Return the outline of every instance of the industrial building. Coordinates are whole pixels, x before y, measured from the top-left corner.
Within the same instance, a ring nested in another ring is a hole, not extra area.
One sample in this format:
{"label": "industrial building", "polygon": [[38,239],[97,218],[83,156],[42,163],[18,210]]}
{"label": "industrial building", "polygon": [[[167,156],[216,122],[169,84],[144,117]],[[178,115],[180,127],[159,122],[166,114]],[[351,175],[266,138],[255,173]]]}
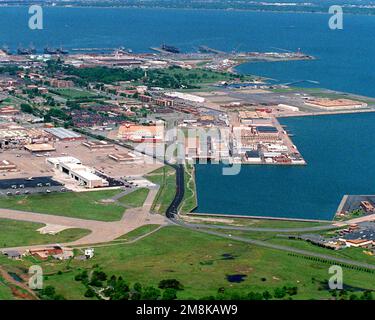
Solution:
{"label": "industrial building", "polygon": [[114,148],[114,145],[109,143],[105,141],[87,141],[82,143],[82,145],[83,145],[91,150],[102,149],[107,149]]}
{"label": "industrial building", "polygon": [[348,99],[334,99],[322,98],[318,98],[316,99],[312,99],[305,101],[306,105],[326,110],[330,110],[351,109],[363,108],[367,107],[367,103],[362,102]]}
{"label": "industrial building", "polygon": [[238,116],[240,123],[246,125],[270,125],[271,123],[271,118],[268,113],[260,111],[239,111]]}
{"label": "industrial building", "polygon": [[285,104],[278,104],[278,107],[283,109],[286,110],[294,112],[296,112],[300,111],[299,107],[294,106]]}
{"label": "industrial building", "polygon": [[95,174],[91,169],[83,165],[79,159],[73,157],[65,156],[67,157],[46,158],[46,162],[54,166],[54,168],[66,174],[76,181],[81,185],[89,189],[103,187],[109,187],[109,182]]}
{"label": "industrial building", "polygon": [[15,171],[17,170],[17,166],[13,163],[7,160],[0,160],[0,172],[10,172]]}
{"label": "industrial building", "polygon": [[139,157],[134,154],[130,152],[128,153],[123,153],[109,154],[108,157],[118,162],[132,162],[140,159],[140,157]]}
{"label": "industrial building", "polygon": [[258,150],[253,150],[249,151],[246,151],[245,156],[245,158],[247,162],[256,163],[261,163],[262,160],[260,154]]}
{"label": "industrial building", "polygon": [[162,142],[164,138],[164,124],[159,122],[154,125],[139,125],[131,123],[127,123],[121,126],[120,127],[118,133],[119,138],[122,139],[134,142],[152,142],[156,143],[158,142]]}
{"label": "industrial building", "polygon": [[0,126],[0,149],[4,149],[17,148],[25,144],[40,143],[48,142],[50,138],[48,133],[44,132],[44,131],[37,128],[26,128],[22,126],[12,123],[8,123]]}
{"label": "industrial building", "polygon": [[185,93],[177,92],[168,92],[164,94],[169,97],[176,98],[187,101],[197,103],[203,103],[205,102],[205,98],[195,95]]}
{"label": "industrial building", "polygon": [[81,135],[75,132],[61,127],[56,127],[58,128],[47,128],[43,130],[56,138],[54,139],[57,139],[63,141],[70,141],[81,140],[85,138]]}
{"label": "industrial building", "polygon": [[48,152],[55,151],[56,149],[55,147],[50,144],[44,143],[40,143],[42,144],[28,144],[24,146],[25,150],[29,151],[33,153]]}

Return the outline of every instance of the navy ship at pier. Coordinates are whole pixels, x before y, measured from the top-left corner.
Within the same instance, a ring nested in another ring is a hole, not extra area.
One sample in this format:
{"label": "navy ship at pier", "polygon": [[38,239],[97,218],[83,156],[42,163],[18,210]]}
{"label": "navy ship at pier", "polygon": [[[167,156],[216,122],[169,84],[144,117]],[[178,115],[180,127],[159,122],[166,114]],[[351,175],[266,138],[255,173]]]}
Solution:
{"label": "navy ship at pier", "polygon": [[17,53],[20,55],[28,55],[35,54],[36,52],[36,51],[35,47],[31,46],[27,48],[20,47],[17,49]]}
{"label": "navy ship at pier", "polygon": [[181,52],[179,48],[172,46],[164,44],[162,44],[161,49],[168,52],[175,53],[179,53]]}
{"label": "navy ship at pier", "polygon": [[57,48],[49,47],[45,47],[44,49],[44,53],[47,54],[68,54],[68,51],[62,48],[63,47]]}

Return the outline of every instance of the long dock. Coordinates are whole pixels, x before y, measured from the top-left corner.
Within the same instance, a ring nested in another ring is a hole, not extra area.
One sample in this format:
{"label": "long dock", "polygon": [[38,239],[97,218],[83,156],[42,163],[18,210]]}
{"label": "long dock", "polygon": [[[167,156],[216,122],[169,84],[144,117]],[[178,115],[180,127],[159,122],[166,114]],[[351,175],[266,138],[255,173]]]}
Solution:
{"label": "long dock", "polygon": [[175,53],[164,50],[162,48],[156,47],[150,47],[151,50],[164,54],[168,54],[170,55],[177,54],[179,53]]}
{"label": "long dock", "polygon": [[208,47],[208,46],[203,45],[199,47],[199,51],[205,53],[221,54],[225,54],[225,52],[212,48]]}
{"label": "long dock", "polygon": [[279,118],[295,117],[314,116],[331,115],[344,114],[364,113],[368,113],[375,112],[375,108],[371,108],[373,109],[360,109],[342,110],[332,111],[304,112],[298,112],[287,114],[279,114],[275,117]]}

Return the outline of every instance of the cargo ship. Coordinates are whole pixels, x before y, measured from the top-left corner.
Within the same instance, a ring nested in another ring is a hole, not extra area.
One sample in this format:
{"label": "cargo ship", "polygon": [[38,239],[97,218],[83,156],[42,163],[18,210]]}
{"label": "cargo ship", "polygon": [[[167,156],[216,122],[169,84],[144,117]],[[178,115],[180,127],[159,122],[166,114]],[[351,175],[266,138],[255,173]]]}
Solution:
{"label": "cargo ship", "polygon": [[58,54],[58,50],[54,48],[49,47],[45,47],[44,49],[44,53],[47,54]]}
{"label": "cargo ship", "polygon": [[68,51],[62,48],[63,47],[59,48],[55,48],[48,47],[44,48],[44,53],[47,54],[68,54]]}
{"label": "cargo ship", "polygon": [[28,55],[35,54],[36,52],[36,51],[35,47],[31,46],[28,48],[24,48],[20,47],[17,49],[17,53],[20,55]]}
{"label": "cargo ship", "polygon": [[164,44],[162,44],[161,49],[168,52],[175,53],[179,53],[181,52],[179,48],[172,46]]}

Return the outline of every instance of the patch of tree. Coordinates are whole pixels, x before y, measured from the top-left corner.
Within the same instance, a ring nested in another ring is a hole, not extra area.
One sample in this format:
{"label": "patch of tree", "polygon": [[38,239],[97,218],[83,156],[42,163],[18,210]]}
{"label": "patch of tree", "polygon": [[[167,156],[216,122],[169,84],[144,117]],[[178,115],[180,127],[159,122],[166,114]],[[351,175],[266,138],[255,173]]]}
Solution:
{"label": "patch of tree", "polygon": [[226,292],[224,287],[219,288],[217,295],[204,297],[200,300],[265,300],[278,299],[276,300],[286,299],[291,300],[298,292],[298,288],[294,286],[285,286],[279,287],[274,289],[272,293],[270,291],[266,290],[262,292],[257,292],[251,291],[246,294],[235,292]]}
{"label": "patch of tree", "polygon": [[159,283],[158,287],[161,289],[168,289],[183,290],[184,288],[183,286],[178,280],[174,279],[167,279],[165,280],[161,280]]}
{"label": "patch of tree", "polygon": [[[124,70],[125,69],[103,67],[87,68],[80,68],[68,67],[64,70],[66,74],[78,77],[79,78],[71,78],[77,85],[86,86],[90,83],[101,83],[110,84],[121,81],[138,81],[150,86],[177,89],[185,88],[188,89],[195,89],[200,88],[199,83],[206,82],[214,82],[220,80],[232,80],[238,78],[245,79],[245,76],[230,73],[220,72],[202,69],[186,69],[176,66],[172,66],[165,69],[151,69],[146,72],[140,68],[136,68]],[[97,87],[102,86],[97,84]]]}
{"label": "patch of tree", "polygon": [[370,269],[365,267],[356,266],[348,264],[329,260],[322,258],[311,256],[302,255],[293,253],[288,253],[289,256],[291,256],[313,261],[327,264],[334,265],[332,264],[338,265],[345,268],[358,271],[369,273],[375,273],[374,269]]}
{"label": "patch of tree", "polygon": [[125,81],[140,80],[144,75],[144,71],[140,68],[136,68],[128,70],[113,68],[104,67],[84,68],[80,68],[68,67],[64,70],[66,74],[76,76],[80,78],[80,80],[77,78],[71,78],[74,82],[82,86],[84,86],[91,82],[99,82],[103,83],[108,84],[120,81]]}
{"label": "patch of tree", "polygon": [[52,286],[46,286],[46,287],[38,291],[38,295],[41,299],[46,300],[65,300],[65,299],[61,294],[57,294],[55,288]]}
{"label": "patch of tree", "polygon": [[32,114],[34,113],[34,110],[32,106],[28,104],[22,103],[20,106],[22,112]]}
{"label": "patch of tree", "polygon": [[66,113],[60,109],[55,108],[51,108],[44,116],[45,122],[49,122],[53,119],[51,118],[56,118],[64,121],[68,121],[71,120],[71,116]]}
{"label": "patch of tree", "polygon": [[9,65],[7,66],[1,66],[0,69],[0,74],[16,75],[17,73],[20,69],[18,66],[14,65]]}
{"label": "patch of tree", "polygon": [[360,293],[356,293],[348,291],[344,289],[340,290],[331,290],[330,292],[332,296],[333,297],[337,300],[374,300],[374,296],[372,291],[370,290],[364,290],[364,291]]}
{"label": "patch of tree", "polygon": [[89,272],[85,270],[75,276],[75,280],[82,282],[82,284],[86,286],[86,290],[84,296],[88,298],[94,298],[112,300],[172,300],[177,299],[177,293],[179,290],[183,290],[183,286],[177,279],[171,279],[161,280],[158,288],[151,286],[144,287],[138,281],[131,286],[120,276],[118,277],[114,275],[108,277],[103,271],[97,268]]}
{"label": "patch of tree", "polygon": [[54,60],[53,59],[49,60],[46,62],[46,66],[45,68],[48,73],[51,74],[51,75],[62,71],[64,67],[63,68],[63,64],[60,58]]}

